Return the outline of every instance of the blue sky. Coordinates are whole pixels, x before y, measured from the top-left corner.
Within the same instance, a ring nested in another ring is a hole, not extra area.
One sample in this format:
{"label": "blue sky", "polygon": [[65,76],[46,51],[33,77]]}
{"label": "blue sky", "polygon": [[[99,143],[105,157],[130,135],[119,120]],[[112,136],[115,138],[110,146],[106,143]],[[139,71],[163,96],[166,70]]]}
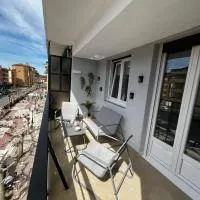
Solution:
{"label": "blue sky", "polygon": [[47,54],[45,40],[45,35],[43,19],[42,4],[42,0],[1,0],[0,13],[0,65],[8,67],[15,63],[28,63],[33,66],[38,70],[40,74],[44,74],[44,64],[47,60]]}
{"label": "blue sky", "polygon": [[179,69],[184,68],[189,66],[190,57],[182,57],[174,59],[169,59],[167,62],[167,72],[169,72],[173,70],[174,69]]}

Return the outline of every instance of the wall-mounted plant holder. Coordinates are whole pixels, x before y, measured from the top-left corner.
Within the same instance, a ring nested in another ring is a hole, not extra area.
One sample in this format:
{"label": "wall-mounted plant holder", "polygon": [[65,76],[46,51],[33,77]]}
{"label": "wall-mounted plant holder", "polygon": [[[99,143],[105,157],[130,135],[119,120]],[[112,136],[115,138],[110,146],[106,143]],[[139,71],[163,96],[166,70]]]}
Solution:
{"label": "wall-mounted plant holder", "polygon": [[142,75],[138,76],[138,83],[143,83],[144,77],[145,76]]}
{"label": "wall-mounted plant holder", "polygon": [[98,75],[97,80],[100,81],[100,76],[99,77]]}
{"label": "wall-mounted plant holder", "polygon": [[129,95],[129,99],[134,99],[134,92],[130,92]]}
{"label": "wall-mounted plant holder", "polygon": [[99,91],[102,92],[103,88],[101,87],[100,86]]}

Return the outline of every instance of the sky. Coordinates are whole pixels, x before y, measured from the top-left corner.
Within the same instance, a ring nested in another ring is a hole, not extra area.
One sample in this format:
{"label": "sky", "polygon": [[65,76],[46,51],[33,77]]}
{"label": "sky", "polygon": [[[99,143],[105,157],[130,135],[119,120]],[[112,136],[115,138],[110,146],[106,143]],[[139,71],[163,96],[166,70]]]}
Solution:
{"label": "sky", "polygon": [[37,69],[40,74],[44,74],[44,64],[47,60],[47,55],[45,34],[44,27],[43,19],[42,0],[0,0],[0,64],[4,67],[8,67],[16,63],[28,63]]}

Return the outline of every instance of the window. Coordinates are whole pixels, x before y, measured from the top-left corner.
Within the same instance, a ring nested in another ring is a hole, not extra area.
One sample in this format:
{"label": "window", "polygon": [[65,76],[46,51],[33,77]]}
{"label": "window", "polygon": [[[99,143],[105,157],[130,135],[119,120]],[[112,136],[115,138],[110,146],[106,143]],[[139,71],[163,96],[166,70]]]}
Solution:
{"label": "window", "polygon": [[130,58],[121,60],[118,61],[113,63],[113,66],[111,67],[110,74],[109,100],[119,104],[123,104],[124,105],[127,100],[128,88],[129,77],[130,67]]}

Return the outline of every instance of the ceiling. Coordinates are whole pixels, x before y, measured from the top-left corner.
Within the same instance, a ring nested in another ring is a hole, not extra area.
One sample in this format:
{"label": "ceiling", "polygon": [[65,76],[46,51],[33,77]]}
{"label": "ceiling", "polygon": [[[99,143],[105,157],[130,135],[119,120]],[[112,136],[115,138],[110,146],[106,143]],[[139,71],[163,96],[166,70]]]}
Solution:
{"label": "ceiling", "polygon": [[109,3],[113,0],[43,0],[44,20],[47,39],[55,42],[61,44],[65,44],[67,45],[74,44],[74,42],[79,35],[84,29],[93,19],[100,10]]}
{"label": "ceiling", "polygon": [[100,59],[114,55],[127,50],[163,39],[194,28],[199,28],[200,24],[200,16],[199,12],[200,4],[200,0],[194,0],[190,1],[186,0],[118,0],[104,0],[99,1],[89,0],[61,0],[57,1],[51,0],[43,0],[45,25],[47,38],[48,39],[60,44],[73,45],[73,52],[74,56],[95,59]]}

